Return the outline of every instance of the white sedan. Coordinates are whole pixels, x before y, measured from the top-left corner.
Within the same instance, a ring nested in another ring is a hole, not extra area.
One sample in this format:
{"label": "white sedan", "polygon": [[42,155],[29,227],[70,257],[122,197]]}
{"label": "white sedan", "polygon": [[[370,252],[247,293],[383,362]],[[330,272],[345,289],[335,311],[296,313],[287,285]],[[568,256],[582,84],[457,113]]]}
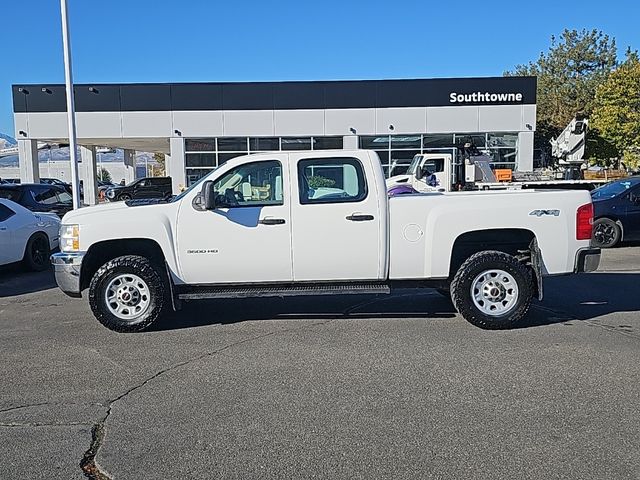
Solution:
{"label": "white sedan", "polygon": [[60,219],[54,213],[35,213],[9,200],[0,198],[0,265],[22,261],[29,270],[41,271],[47,269],[50,263],[49,258],[50,252],[59,247],[59,237]]}

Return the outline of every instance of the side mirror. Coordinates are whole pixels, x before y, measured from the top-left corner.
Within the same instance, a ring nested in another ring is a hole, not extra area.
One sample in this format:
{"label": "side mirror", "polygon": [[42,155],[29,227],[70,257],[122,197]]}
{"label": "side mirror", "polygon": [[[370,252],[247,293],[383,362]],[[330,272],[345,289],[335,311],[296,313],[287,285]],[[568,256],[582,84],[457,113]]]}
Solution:
{"label": "side mirror", "polygon": [[209,180],[204,182],[201,192],[202,200],[203,205],[205,210],[215,210],[215,197],[216,196],[214,188],[214,182]]}
{"label": "side mirror", "polygon": [[416,180],[420,180],[423,178],[424,174],[423,170],[421,166],[418,166],[416,170],[415,175]]}

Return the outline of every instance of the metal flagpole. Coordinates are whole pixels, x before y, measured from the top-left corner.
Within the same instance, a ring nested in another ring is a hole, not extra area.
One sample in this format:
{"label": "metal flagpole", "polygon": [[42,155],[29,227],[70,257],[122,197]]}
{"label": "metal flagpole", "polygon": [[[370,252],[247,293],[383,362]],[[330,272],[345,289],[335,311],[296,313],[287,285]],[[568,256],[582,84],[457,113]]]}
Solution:
{"label": "metal flagpole", "polygon": [[76,126],[75,119],[75,108],[73,88],[72,68],[71,55],[70,38],[68,24],[67,0],[60,0],[61,6],[61,12],[63,44],[66,91],[68,122],[70,158],[71,164],[71,178],[73,197],[73,208],[77,210],[80,206],[80,190],[78,169],[77,152]]}

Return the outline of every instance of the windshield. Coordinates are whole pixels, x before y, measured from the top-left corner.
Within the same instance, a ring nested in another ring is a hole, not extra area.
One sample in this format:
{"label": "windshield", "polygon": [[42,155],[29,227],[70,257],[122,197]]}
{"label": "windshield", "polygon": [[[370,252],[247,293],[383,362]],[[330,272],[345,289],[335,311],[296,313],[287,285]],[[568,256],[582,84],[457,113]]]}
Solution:
{"label": "windshield", "polygon": [[406,172],[406,175],[414,175],[420,162],[422,158],[422,155],[415,155],[411,163]]}
{"label": "windshield", "polygon": [[187,189],[176,196],[171,200],[171,202],[175,202],[180,200],[190,192],[193,190],[197,187],[209,177],[218,167],[215,167],[217,168],[212,169],[210,173],[202,177],[197,181],[194,183]]}
{"label": "windshield", "polygon": [[592,198],[597,199],[613,198],[626,192],[631,188],[639,184],[640,184],[640,179],[636,178],[631,180],[628,179],[610,183],[596,189],[591,192]]}

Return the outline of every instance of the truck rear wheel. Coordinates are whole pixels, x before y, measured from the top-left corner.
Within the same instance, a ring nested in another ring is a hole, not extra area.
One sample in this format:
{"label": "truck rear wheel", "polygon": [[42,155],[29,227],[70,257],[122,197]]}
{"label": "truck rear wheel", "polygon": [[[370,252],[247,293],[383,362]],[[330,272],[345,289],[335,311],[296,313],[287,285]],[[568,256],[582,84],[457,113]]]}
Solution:
{"label": "truck rear wheel", "polygon": [[165,286],[162,275],[157,267],[145,257],[133,255],[114,258],[99,268],[92,279],[89,288],[89,301],[91,309],[98,321],[111,330],[119,332],[137,332],[147,328],[160,318],[166,305]]}
{"label": "truck rear wheel", "polygon": [[532,274],[530,270],[511,255],[496,251],[483,251],[473,255],[464,262],[457,272],[451,284],[451,294],[454,305],[459,313],[472,324],[484,329],[506,329],[515,326],[526,314],[529,308],[534,291]]}

